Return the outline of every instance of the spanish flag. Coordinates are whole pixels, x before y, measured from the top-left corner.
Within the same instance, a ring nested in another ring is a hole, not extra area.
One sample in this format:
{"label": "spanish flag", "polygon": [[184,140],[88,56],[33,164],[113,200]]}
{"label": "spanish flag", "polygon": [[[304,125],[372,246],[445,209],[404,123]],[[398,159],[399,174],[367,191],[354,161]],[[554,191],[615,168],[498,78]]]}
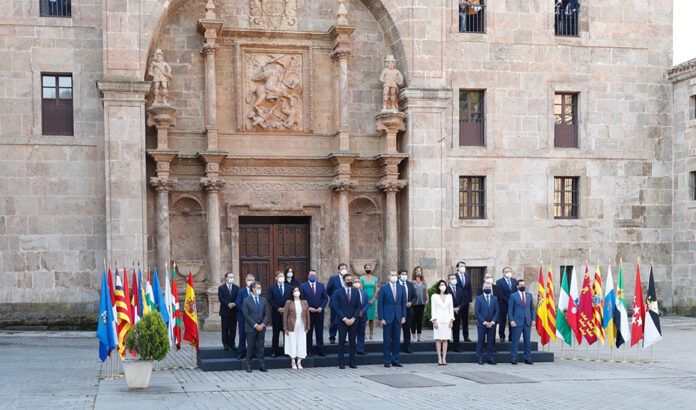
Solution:
{"label": "spanish flag", "polygon": [[536,330],[539,335],[542,346],[548,344],[550,340],[550,337],[547,331],[548,326],[547,321],[548,312],[547,311],[547,304],[544,284],[543,267],[540,267],[539,273],[538,286],[536,320]]}
{"label": "spanish flag", "polygon": [[198,322],[194,285],[191,271],[189,273],[185,297],[183,321],[184,321],[184,340],[190,341],[190,344],[198,350],[199,345]]}

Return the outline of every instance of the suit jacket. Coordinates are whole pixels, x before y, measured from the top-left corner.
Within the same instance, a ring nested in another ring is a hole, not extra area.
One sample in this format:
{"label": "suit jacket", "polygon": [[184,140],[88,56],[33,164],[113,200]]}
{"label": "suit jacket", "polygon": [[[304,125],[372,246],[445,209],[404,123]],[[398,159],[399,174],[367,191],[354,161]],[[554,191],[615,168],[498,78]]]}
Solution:
{"label": "suit jacket", "polygon": [[[499,287],[496,283],[493,283],[492,286],[492,295],[497,297],[498,298],[500,297],[500,293],[501,291]],[[483,295],[483,291],[482,287],[477,290],[477,296],[482,295]]]}
{"label": "suit jacket", "polygon": [[458,286],[463,289],[463,302],[462,300],[463,305],[470,304],[473,300],[472,296],[471,277],[468,272],[464,274],[465,278],[464,284],[462,282],[459,271],[455,273],[457,278]]}
{"label": "suit jacket", "polygon": [[507,306],[508,304],[509,298],[512,293],[516,292],[517,280],[513,278],[510,278],[510,282],[511,284],[509,288],[505,278],[500,278],[502,279],[497,280],[496,284],[499,288],[498,301],[501,306]]}
{"label": "suit jacket", "polygon": [[283,293],[279,288],[277,281],[276,283],[270,286],[268,291],[269,299],[273,315],[283,315],[277,311],[279,308],[283,308],[285,306],[285,302],[291,297],[291,289],[290,285],[286,282],[283,283]]}
{"label": "suit jacket", "polygon": [[231,285],[231,292],[226,283],[218,286],[218,297],[220,305],[219,315],[225,317],[236,315],[238,310],[236,305],[232,310],[228,306],[229,303],[236,303],[237,296],[240,288],[235,284]]}
{"label": "suit jacket", "polygon": [[253,296],[245,298],[242,307],[243,316],[245,321],[245,331],[248,333],[255,331],[254,327],[258,324],[262,324],[267,328],[269,320],[268,305],[266,298],[263,296],[259,296],[259,304],[258,309]]}
{"label": "suit jacket", "polygon": [[331,297],[333,297],[334,292],[339,289],[341,289],[345,286],[343,286],[341,275],[337,274],[330,277],[326,287],[327,294]]}
{"label": "suit jacket", "polygon": [[378,316],[379,320],[384,320],[388,323],[396,322],[400,323],[402,319],[406,317],[406,296],[403,287],[397,283],[396,288],[397,293],[395,299],[390,282],[381,286],[380,289],[378,299]]}
{"label": "suit jacket", "polygon": [[485,295],[482,294],[476,298],[475,311],[477,322],[477,327],[484,327],[482,322],[493,322],[497,323],[499,314],[498,303],[496,296],[490,294],[490,303],[487,303],[486,300]]}
{"label": "suit jacket", "polygon": [[310,282],[305,282],[300,285],[300,290],[306,300],[307,300],[309,307],[316,308],[322,307],[322,312],[326,307],[328,303],[328,295],[326,291],[325,286],[321,283],[319,281],[315,282],[316,291],[316,295],[312,290]]}
{"label": "suit jacket", "polygon": [[[284,307],[283,316],[283,330],[289,332],[294,332],[296,324],[297,319],[295,305],[295,300],[287,300]],[[301,314],[304,325],[303,332],[308,332],[311,326],[310,322],[310,318],[308,308],[309,308],[308,304],[306,300],[301,300],[301,306],[302,310]]]}
{"label": "suit jacket", "polygon": [[242,308],[244,300],[250,296],[250,292],[247,286],[242,288],[240,288],[237,294],[235,301],[237,308],[237,316],[238,320],[244,320],[244,317]]}
{"label": "suit jacket", "polygon": [[366,313],[370,306],[369,301],[370,303],[370,299],[365,291],[361,289],[360,292],[361,302],[362,300],[361,308],[360,310],[363,314],[363,319],[366,320]]}
{"label": "suit jacket", "polygon": [[294,277],[293,278],[289,280],[286,277],[286,284],[290,285],[292,290],[293,287],[298,287],[300,286],[300,282]]}
{"label": "suit jacket", "polygon": [[353,318],[358,318],[359,311],[361,310],[360,298],[355,289],[351,289],[351,299],[348,301],[345,287],[334,291],[331,298],[331,305],[335,310],[337,323],[341,324],[344,318],[350,319]]}
{"label": "suit jacket", "polygon": [[[410,301],[412,305],[415,304],[416,299],[416,295],[415,288],[412,281],[408,281],[405,281],[405,285],[407,289],[406,301],[407,305]],[[401,284],[401,282],[398,283]]]}
{"label": "suit jacket", "polygon": [[452,285],[448,283],[446,293],[452,295],[453,301],[453,308],[458,308],[463,309],[465,306],[464,292],[461,286],[458,283],[455,287],[455,293],[452,292]]}
{"label": "suit jacket", "polygon": [[517,326],[531,326],[531,322],[536,319],[536,305],[532,296],[529,292],[525,292],[525,304],[522,303],[522,300],[519,292],[516,292],[510,296],[508,311],[509,320],[515,322]]}

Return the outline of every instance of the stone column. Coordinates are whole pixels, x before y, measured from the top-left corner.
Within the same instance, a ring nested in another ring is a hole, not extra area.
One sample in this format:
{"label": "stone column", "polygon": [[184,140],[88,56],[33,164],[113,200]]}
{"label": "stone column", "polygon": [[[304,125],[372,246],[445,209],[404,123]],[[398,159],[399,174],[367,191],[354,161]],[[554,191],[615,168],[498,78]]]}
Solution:
{"label": "stone column", "polygon": [[203,40],[202,53],[205,58],[205,71],[204,75],[205,87],[206,123],[207,137],[207,150],[212,151],[217,150],[218,142],[216,79],[216,52],[219,47],[216,43],[218,35],[222,29],[223,21],[216,19],[214,2],[208,1],[206,8],[206,13],[205,18],[198,20],[198,32],[203,35]]}
{"label": "stone column", "polygon": [[[338,110],[338,151],[343,152],[350,151],[349,124],[349,110],[350,104],[348,78],[348,59],[351,54],[351,47],[350,36],[356,28],[339,24],[331,27],[329,34],[334,41],[333,51],[330,56],[336,65],[337,77]],[[347,23],[344,17],[343,22]],[[341,22],[339,17],[339,23]]]}
{"label": "stone column", "polygon": [[384,178],[377,183],[378,188],[384,191],[385,195],[385,267],[385,271],[398,269],[398,249],[397,214],[396,193],[406,186],[406,181],[402,180],[390,179]]}
{"label": "stone column", "polygon": [[206,192],[207,210],[207,261],[208,273],[207,280],[209,287],[221,281],[221,260],[220,237],[219,191],[224,187],[225,183],[223,179],[205,177],[201,179],[201,183]]}
{"label": "stone column", "polygon": [[106,179],[105,184],[106,222],[106,259],[109,264],[115,261],[140,261],[146,264],[146,205],[145,128],[145,96],[150,90],[151,82],[123,80],[103,80],[96,83],[103,96],[104,116],[104,161]]}
{"label": "stone column", "polygon": [[164,269],[166,265],[171,265],[171,248],[170,225],[169,196],[169,191],[172,189],[173,181],[167,177],[152,177],[149,182],[155,189],[157,197],[156,200],[156,218],[157,240],[157,266],[159,270]]}
{"label": "stone column", "polygon": [[338,193],[338,203],[336,221],[336,231],[335,233],[337,254],[339,263],[345,263],[350,265],[350,220],[348,195],[350,191],[356,188],[357,184],[356,181],[336,179],[331,184],[331,188]]}

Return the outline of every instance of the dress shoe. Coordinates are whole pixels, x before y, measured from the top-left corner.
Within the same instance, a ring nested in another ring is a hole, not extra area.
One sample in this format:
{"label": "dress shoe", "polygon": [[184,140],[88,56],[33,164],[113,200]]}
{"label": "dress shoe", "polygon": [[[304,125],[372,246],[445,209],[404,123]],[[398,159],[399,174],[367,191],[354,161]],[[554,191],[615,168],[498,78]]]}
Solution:
{"label": "dress shoe", "polygon": [[487,363],[491,365],[496,365],[497,363],[493,360],[489,360]]}
{"label": "dress shoe", "polygon": [[252,370],[251,366],[246,366],[246,371],[247,373],[251,373],[252,371]]}
{"label": "dress shoe", "polygon": [[326,355],[326,353],[322,352],[321,351],[318,355],[322,357],[325,357]]}
{"label": "dress shoe", "polygon": [[271,358],[275,358],[281,356],[279,355],[275,353],[274,352],[271,356]]}
{"label": "dress shoe", "polygon": [[479,365],[484,365],[484,361],[479,359],[478,362]]}
{"label": "dress shoe", "polygon": [[396,367],[403,367],[403,365],[401,363],[397,362],[391,364],[393,365],[391,366]]}
{"label": "dress shoe", "polygon": [[239,354],[238,357],[239,360],[241,360],[245,359],[246,355],[244,354]]}
{"label": "dress shoe", "polygon": [[467,342],[472,342],[471,339],[467,338],[465,338],[464,341]]}
{"label": "dress shoe", "polygon": [[266,367],[264,366],[266,365],[261,365],[260,369],[258,369],[262,372],[266,372],[268,371]]}
{"label": "dress shoe", "polygon": [[230,347],[229,346],[225,346],[224,349],[224,351],[229,351],[230,349]]}
{"label": "dress shoe", "polygon": [[334,338],[330,338],[329,340],[331,344],[336,344],[336,339]]}
{"label": "dress shoe", "polygon": [[343,364],[339,365],[339,369],[341,369],[341,370],[345,369],[345,365],[341,365]]}
{"label": "dress shoe", "polygon": [[457,347],[457,348],[452,349],[453,352],[459,352],[463,351],[461,349]]}
{"label": "dress shoe", "polygon": [[512,360],[511,363],[511,365],[517,365],[517,361],[516,360]]}
{"label": "dress shoe", "polygon": [[349,364],[349,367],[352,369],[357,369],[357,366],[354,364]]}
{"label": "dress shoe", "polygon": [[393,366],[390,364],[384,364],[384,367],[386,368],[390,368]]}
{"label": "dress shoe", "polygon": [[531,359],[526,359],[525,358],[524,363],[529,365],[533,365],[533,363]]}
{"label": "dress shoe", "polygon": [[367,353],[365,352],[357,352],[358,355],[367,355]]}
{"label": "dress shoe", "polygon": [[403,351],[406,353],[413,353],[413,351],[409,348],[408,348]]}

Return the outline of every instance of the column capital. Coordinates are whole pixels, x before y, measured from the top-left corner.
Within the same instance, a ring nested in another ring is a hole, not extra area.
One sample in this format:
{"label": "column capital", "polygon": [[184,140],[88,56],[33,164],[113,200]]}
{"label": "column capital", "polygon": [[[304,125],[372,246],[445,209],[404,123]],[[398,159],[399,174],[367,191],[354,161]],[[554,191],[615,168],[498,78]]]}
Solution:
{"label": "column capital", "polygon": [[168,191],[172,190],[176,179],[171,178],[167,177],[157,176],[159,177],[151,177],[149,182],[152,187],[158,192],[164,191]]}
{"label": "column capital", "polygon": [[348,192],[357,188],[357,182],[349,179],[334,179],[330,184],[331,190],[338,192]]}
{"label": "column capital", "polygon": [[354,31],[355,27],[344,25],[335,25],[330,28],[328,33],[334,43],[330,56],[332,60],[336,61],[349,58],[352,53],[352,42],[350,37]]}
{"label": "column capital", "polygon": [[198,20],[197,27],[198,32],[207,38],[216,38],[218,33],[221,31],[224,23],[223,20],[215,18],[211,19],[205,18]]}
{"label": "column capital", "polygon": [[215,178],[203,177],[200,181],[205,191],[210,193],[214,192],[218,192],[224,187],[226,183],[223,179],[219,178]]}
{"label": "column capital", "polygon": [[202,47],[202,49],[201,53],[205,56],[211,54],[215,55],[218,49],[219,49],[219,45],[214,42],[205,42]]}
{"label": "column capital", "polygon": [[390,192],[397,192],[401,190],[407,186],[407,181],[403,180],[387,178],[384,178],[376,183],[377,188],[385,192],[385,193]]}

